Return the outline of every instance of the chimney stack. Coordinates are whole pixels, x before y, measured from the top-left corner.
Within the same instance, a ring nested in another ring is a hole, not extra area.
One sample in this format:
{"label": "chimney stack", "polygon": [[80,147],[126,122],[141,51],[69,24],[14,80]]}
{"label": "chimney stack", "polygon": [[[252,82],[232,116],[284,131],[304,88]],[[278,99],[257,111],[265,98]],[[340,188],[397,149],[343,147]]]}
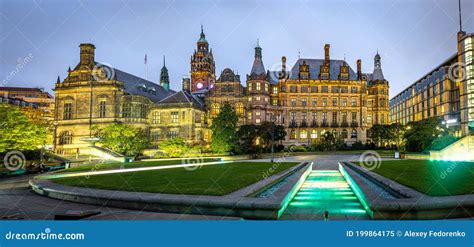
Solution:
{"label": "chimney stack", "polygon": [[89,66],[91,70],[94,66],[95,60],[95,47],[93,44],[87,43],[82,43],[84,44],[80,44],[80,64],[82,65]]}
{"label": "chimney stack", "polygon": [[191,91],[191,85],[190,78],[184,77],[182,80],[182,90],[187,92],[190,93]]}
{"label": "chimney stack", "polygon": [[330,49],[330,44],[325,44],[324,48],[325,56],[325,63],[329,64],[330,57],[329,53]]}
{"label": "chimney stack", "polygon": [[357,74],[359,79],[360,79],[362,75],[361,64],[361,59],[357,59]]}

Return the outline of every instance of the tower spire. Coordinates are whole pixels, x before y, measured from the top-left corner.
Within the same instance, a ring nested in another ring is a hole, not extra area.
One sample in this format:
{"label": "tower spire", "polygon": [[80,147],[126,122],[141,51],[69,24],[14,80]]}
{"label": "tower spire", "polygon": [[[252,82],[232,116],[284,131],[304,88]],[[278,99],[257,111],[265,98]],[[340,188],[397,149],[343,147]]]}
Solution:
{"label": "tower spire", "polygon": [[459,31],[462,32],[462,17],[461,12],[462,14],[461,9],[461,0],[458,0],[458,4],[459,20],[459,29],[460,27]]}
{"label": "tower spire", "polygon": [[161,70],[160,79],[160,85],[167,91],[169,91],[170,87],[170,85],[168,71],[165,64],[165,57],[163,54],[163,66]]}

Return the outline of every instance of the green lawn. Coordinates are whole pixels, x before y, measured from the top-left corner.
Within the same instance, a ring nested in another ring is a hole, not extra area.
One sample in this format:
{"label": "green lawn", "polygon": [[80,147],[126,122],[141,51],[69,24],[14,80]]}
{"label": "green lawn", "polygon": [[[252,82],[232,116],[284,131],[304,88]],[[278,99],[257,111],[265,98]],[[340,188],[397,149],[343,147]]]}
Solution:
{"label": "green lawn", "polygon": [[202,166],[195,170],[191,171],[181,168],[124,173],[97,175],[85,177],[56,178],[51,181],[66,185],[93,188],[116,190],[178,194],[207,195],[225,195],[254,183],[263,179],[264,173],[275,174],[294,166],[299,163],[280,163],[271,173],[270,170],[273,164],[261,162],[238,162],[216,165]]}
{"label": "green lawn", "polygon": [[474,162],[435,161],[425,160],[395,160],[391,161],[383,161],[380,166],[373,171],[381,175],[391,179],[399,183],[431,196],[443,196],[467,194],[474,194]]}
{"label": "green lawn", "polygon": [[140,161],[127,163],[115,162],[111,163],[86,165],[58,171],[57,173],[70,172],[96,171],[99,170],[117,169],[121,168],[122,165],[124,169],[131,168],[144,167],[157,166],[166,165],[183,164],[187,164],[192,162],[199,161],[202,163],[209,162],[213,162],[220,161],[220,158],[212,158],[192,159],[192,157],[189,163],[187,159],[181,160],[182,159],[169,160],[147,161]]}

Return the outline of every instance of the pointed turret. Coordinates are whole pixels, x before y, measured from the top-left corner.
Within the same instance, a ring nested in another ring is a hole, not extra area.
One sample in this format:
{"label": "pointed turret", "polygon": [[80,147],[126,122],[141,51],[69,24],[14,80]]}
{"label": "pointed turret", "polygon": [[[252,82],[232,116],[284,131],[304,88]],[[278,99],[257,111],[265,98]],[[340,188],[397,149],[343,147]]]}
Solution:
{"label": "pointed turret", "polygon": [[55,83],[61,83],[60,76],[57,77],[57,82]]}
{"label": "pointed turret", "polygon": [[374,58],[374,70],[372,76],[372,81],[381,81],[385,80],[383,74],[381,66],[381,57],[377,50],[377,53]]}
{"label": "pointed turret", "polygon": [[163,66],[161,70],[160,79],[160,85],[167,91],[169,91],[170,87],[169,86],[169,78],[168,71],[166,67],[165,60],[165,56],[163,56]]}
{"label": "pointed turret", "polygon": [[266,73],[263,63],[262,56],[262,49],[259,45],[259,42],[257,38],[257,44],[255,48],[255,56],[252,68],[250,74],[250,76],[255,75],[261,75]]}

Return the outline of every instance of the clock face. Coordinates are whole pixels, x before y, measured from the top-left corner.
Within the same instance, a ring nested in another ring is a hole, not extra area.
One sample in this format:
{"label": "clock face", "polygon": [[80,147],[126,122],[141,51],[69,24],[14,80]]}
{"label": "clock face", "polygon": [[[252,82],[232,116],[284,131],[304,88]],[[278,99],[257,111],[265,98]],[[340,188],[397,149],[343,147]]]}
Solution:
{"label": "clock face", "polygon": [[200,83],[196,83],[198,84],[196,85],[198,89],[202,89],[203,87],[203,83],[199,82]]}

